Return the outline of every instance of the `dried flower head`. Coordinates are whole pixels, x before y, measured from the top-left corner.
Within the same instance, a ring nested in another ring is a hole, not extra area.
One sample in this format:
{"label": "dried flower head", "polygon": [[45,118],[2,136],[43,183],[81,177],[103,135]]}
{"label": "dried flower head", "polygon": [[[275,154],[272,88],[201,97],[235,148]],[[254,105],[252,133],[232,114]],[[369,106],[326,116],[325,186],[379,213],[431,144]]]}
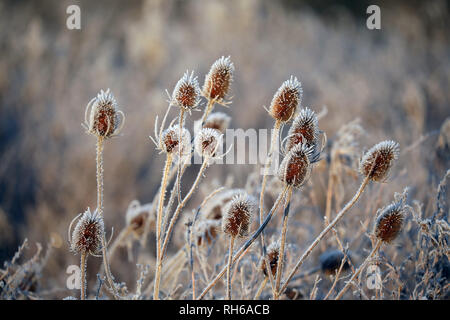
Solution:
{"label": "dried flower head", "polygon": [[[224,113],[220,112],[214,112],[216,113],[211,113],[207,118],[203,126],[203,128],[209,128],[218,130],[220,133],[225,134],[226,129],[228,128],[231,121],[231,117]],[[201,124],[202,122],[203,121],[199,120],[195,122],[195,131],[197,131],[201,129]]]}
{"label": "dried flower head", "polygon": [[206,75],[205,80],[203,87],[203,96],[209,100],[215,100],[219,102],[223,101],[228,93],[232,80],[233,82],[234,65],[231,61],[229,56],[227,57],[222,56],[222,57],[215,61],[212,66],[208,74]]}
{"label": "dried flower head", "polygon": [[304,144],[298,144],[292,148],[282,161],[278,170],[278,176],[281,181],[290,186],[297,188],[301,187],[305,183],[309,177],[311,170],[311,164],[317,161],[317,155],[314,155],[313,147],[309,147]]}
{"label": "dried flower head", "polygon": [[392,166],[394,161],[398,158],[399,150],[399,144],[394,141],[384,141],[377,144],[365,153],[360,163],[360,172],[365,176],[370,178],[371,180],[380,182],[384,180],[387,176]]}
{"label": "dried flower head", "polygon": [[303,108],[300,112],[295,118],[288,132],[288,134],[286,150],[289,151],[297,144],[302,143],[309,147],[310,146],[314,147],[314,149],[317,149],[319,135],[320,131],[318,127],[318,120],[316,114],[312,110],[308,108]]}
{"label": "dried flower head", "polygon": [[191,110],[196,108],[200,100],[200,94],[201,94],[198,82],[192,71],[191,75],[187,70],[182,78],[178,81],[176,85],[172,94],[172,103],[186,110]]}
{"label": "dried flower head", "polygon": [[203,211],[207,219],[221,220],[227,203],[232,200],[234,196],[246,191],[242,189],[227,189],[217,195],[212,199],[203,207]]}
{"label": "dried flower head", "polygon": [[269,111],[270,115],[276,120],[283,122],[289,121],[294,114],[298,106],[301,102],[302,96],[302,89],[301,84],[296,77],[291,76],[290,79],[285,81],[278,90],[273,97]]}
{"label": "dried flower head", "polygon": [[198,154],[204,157],[214,157],[216,152],[221,145],[222,141],[222,136],[218,130],[209,128],[202,128],[197,134],[195,138],[194,143],[195,149]]}
{"label": "dried flower head", "polygon": [[253,216],[257,206],[254,198],[245,193],[241,193],[233,198],[227,205],[224,215],[222,219],[222,228],[223,232],[233,237],[240,236],[238,237],[243,237],[247,236],[250,228],[252,216]]}
{"label": "dried flower head", "polygon": [[125,218],[127,227],[130,227],[134,234],[138,236],[144,234],[145,225],[147,222],[149,217],[149,213],[148,209],[140,205],[139,201],[135,200],[130,203],[130,204],[126,213],[126,217]]}
{"label": "dried flower head", "polygon": [[276,277],[275,276],[277,271],[278,263],[280,248],[280,242],[278,241],[274,241],[267,247],[266,260],[261,258],[261,261],[260,268],[266,278],[268,276],[265,261],[268,261],[270,270],[271,270],[272,276]]}
{"label": "dried flower head", "polygon": [[384,208],[379,212],[375,222],[374,231],[375,236],[380,240],[386,243],[390,243],[392,241],[397,237],[401,230],[403,225],[405,215],[404,211],[403,200],[396,202],[392,203]]}
{"label": "dried flower head", "polygon": [[[339,269],[341,264],[344,257],[344,253],[342,251],[338,250],[328,250],[322,254],[319,258],[320,265],[322,272],[328,275],[334,275]],[[347,260],[345,262],[342,268],[343,271],[347,270],[351,267],[350,266]],[[351,260],[351,258],[350,253],[347,253],[348,258]]]}
{"label": "dried flower head", "polygon": [[71,250],[76,253],[89,253],[93,255],[97,254],[101,250],[102,246],[102,240],[104,229],[104,225],[103,218],[95,210],[92,214],[89,208],[82,214],[72,233],[71,242]]}
{"label": "dried flower head", "polygon": [[[118,103],[108,88],[105,93],[102,89],[99,94],[88,103],[85,113],[85,121],[84,126],[88,132],[99,137],[108,138],[118,134],[123,126],[124,120],[124,115],[122,111],[118,110]],[[88,115],[90,109],[90,115]]]}
{"label": "dried flower head", "polygon": [[[178,155],[179,151],[179,137],[180,133],[179,129],[179,125],[174,125],[164,130],[161,136],[160,143],[160,148],[163,152],[168,153],[172,153]],[[191,148],[191,140],[189,131],[183,127],[182,129],[181,136],[182,146],[181,150],[182,156],[190,154]]]}
{"label": "dried flower head", "polygon": [[202,245],[207,243],[209,245],[211,244],[213,240],[217,237],[219,228],[220,228],[220,221],[211,219],[207,219],[201,221],[196,225],[195,232],[196,241],[198,246],[202,246]]}

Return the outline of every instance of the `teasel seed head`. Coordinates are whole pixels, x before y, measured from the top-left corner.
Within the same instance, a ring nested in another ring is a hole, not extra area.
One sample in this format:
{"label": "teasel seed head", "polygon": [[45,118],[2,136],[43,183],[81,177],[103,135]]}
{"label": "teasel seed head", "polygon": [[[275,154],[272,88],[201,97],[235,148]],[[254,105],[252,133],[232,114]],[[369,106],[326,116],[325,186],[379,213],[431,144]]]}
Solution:
{"label": "teasel seed head", "polygon": [[[319,258],[320,266],[323,273],[329,275],[333,275],[339,270],[342,260],[344,257],[344,253],[339,250],[326,250]],[[350,269],[350,264],[346,260],[342,269],[344,271]],[[351,261],[351,256],[348,251],[347,256]]]}
{"label": "teasel seed head", "polygon": [[280,248],[280,242],[278,241],[274,241],[267,247],[266,258],[261,260],[260,268],[266,278],[267,276],[267,270],[265,261],[268,261],[270,270],[271,270],[272,276],[275,277],[277,271],[278,263]]}
{"label": "teasel seed head", "polygon": [[[179,154],[179,138],[180,136],[179,125],[173,125],[162,132],[160,143],[160,148],[163,152],[167,153],[171,153],[177,155]],[[181,152],[183,156],[190,154],[191,145],[190,138],[190,134],[188,130],[183,127],[181,134]]]}
{"label": "teasel seed head", "polygon": [[318,139],[320,132],[318,125],[318,120],[316,114],[312,110],[308,108],[303,108],[300,112],[295,118],[288,132],[288,134],[286,150],[289,151],[297,144],[302,143],[307,146],[311,146],[317,149],[318,143]]}
{"label": "teasel seed head", "polygon": [[[122,111],[118,110],[118,103],[108,88],[106,92],[102,90],[100,92],[95,98],[90,101],[86,108],[85,119],[85,127],[89,133],[99,137],[108,138],[118,134],[123,126],[124,120],[124,115]],[[89,107],[90,109],[90,114],[88,117]]]}
{"label": "teasel seed head", "polygon": [[200,155],[204,157],[214,157],[218,149],[221,145],[222,141],[222,136],[218,130],[209,128],[202,128],[197,134],[194,141],[194,145],[196,152]]}
{"label": "teasel seed head", "polygon": [[[225,134],[226,129],[228,128],[231,121],[231,117],[224,113],[220,112],[214,112],[209,115],[206,120],[203,126],[203,128],[209,128],[218,130],[220,133]],[[195,131],[197,131],[201,129],[201,120],[199,120],[195,122]]]}
{"label": "teasel seed head", "polygon": [[177,83],[172,94],[172,103],[177,106],[186,110],[190,110],[195,109],[198,105],[200,101],[200,94],[201,94],[197,78],[198,77],[194,77],[194,71],[190,75],[187,70],[183,76]]}
{"label": "teasel seed head", "polygon": [[202,246],[202,245],[206,244],[210,245],[214,239],[218,236],[218,232],[220,228],[220,221],[211,219],[207,219],[200,221],[196,226],[195,231],[196,241],[198,246]]}
{"label": "teasel seed head", "polygon": [[278,176],[280,180],[286,184],[295,188],[299,188],[306,182],[309,177],[312,167],[312,163],[316,162],[316,157],[314,153],[313,147],[309,147],[302,143],[293,147],[285,157],[281,163],[278,172]]}
{"label": "teasel seed head", "polygon": [[102,239],[104,231],[104,225],[103,218],[95,210],[92,214],[89,207],[82,215],[78,221],[72,233],[71,242],[71,250],[75,253],[88,253],[94,255],[101,251],[102,245]]}
{"label": "teasel seed head", "polygon": [[228,93],[230,88],[231,83],[233,80],[234,68],[234,64],[230,61],[230,56],[226,57],[222,56],[222,57],[215,61],[212,66],[208,74],[206,75],[205,80],[203,87],[203,96],[209,100],[215,100],[219,102],[223,101]]}
{"label": "teasel seed head", "polygon": [[394,161],[398,158],[399,152],[399,144],[394,141],[384,141],[377,144],[365,153],[361,160],[360,165],[360,173],[374,181],[380,182],[384,181],[393,165]]}
{"label": "teasel seed head", "polygon": [[250,229],[252,218],[257,207],[256,200],[252,197],[245,193],[243,193],[236,196],[228,203],[226,208],[225,213],[222,219],[222,231],[227,234],[233,237],[244,237],[248,235]]}
{"label": "teasel seed head", "polygon": [[374,231],[375,236],[380,240],[386,243],[392,242],[399,234],[403,226],[404,219],[405,215],[405,210],[403,204],[403,200],[396,202],[392,203],[384,208],[379,212],[375,222]]}
{"label": "teasel seed head", "polygon": [[133,232],[136,236],[141,236],[144,232],[145,226],[148,221],[150,215],[148,210],[143,207],[142,208],[140,204],[136,199],[130,203],[125,218],[127,227],[130,227]]}
{"label": "teasel seed head", "polygon": [[295,113],[296,109],[301,102],[302,96],[302,89],[301,84],[296,77],[291,76],[290,79],[285,81],[278,90],[273,97],[269,111],[270,115],[276,120],[283,122],[289,121]]}

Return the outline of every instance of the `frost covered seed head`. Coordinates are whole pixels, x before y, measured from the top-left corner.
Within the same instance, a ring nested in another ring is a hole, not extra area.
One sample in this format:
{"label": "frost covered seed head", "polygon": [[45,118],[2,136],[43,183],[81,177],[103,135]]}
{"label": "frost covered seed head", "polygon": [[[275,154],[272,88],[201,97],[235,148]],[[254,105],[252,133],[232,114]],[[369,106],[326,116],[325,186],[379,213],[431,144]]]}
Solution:
{"label": "frost covered seed head", "polygon": [[243,237],[247,236],[250,228],[252,216],[253,216],[256,209],[256,201],[247,194],[243,193],[236,196],[228,203],[226,208],[225,213],[222,219],[222,228],[223,232],[233,237],[240,236],[238,237]]}
{"label": "frost covered seed head", "polygon": [[203,87],[203,95],[209,100],[213,100],[220,101],[224,100],[229,91],[230,85],[233,80],[234,65],[231,61],[229,56],[225,58],[226,57],[222,57],[215,61],[206,77]]}
{"label": "frost covered seed head", "polygon": [[300,143],[306,144],[308,146],[312,146],[316,149],[318,142],[319,131],[318,124],[318,120],[316,115],[313,111],[308,108],[303,108],[300,112],[295,118],[289,130],[286,150],[289,151],[296,145]]}
{"label": "frost covered seed head", "polygon": [[222,136],[218,130],[209,128],[202,128],[197,134],[195,138],[194,144],[196,152],[200,155],[204,157],[214,157],[217,150],[220,146],[222,142]]}
{"label": "frost covered seed head", "polygon": [[[122,111],[118,110],[118,106],[116,100],[109,89],[105,92],[102,89],[96,98],[92,99],[86,108],[85,121],[85,126],[89,133],[100,137],[107,138],[118,134],[122,126],[123,126],[124,118]],[[89,108],[91,108],[89,118],[88,115]]]}
{"label": "frost covered seed head", "polygon": [[304,144],[299,144],[294,146],[285,157],[281,163],[278,172],[278,176],[281,181],[288,185],[293,187],[298,188],[304,184],[308,178],[310,174],[311,170],[311,165],[313,154],[313,147],[308,147]]}
{"label": "frost covered seed head", "polygon": [[398,201],[400,202],[395,202],[387,206],[380,211],[377,217],[375,224],[374,233],[378,239],[386,243],[390,243],[397,237],[401,230],[403,225],[404,219],[404,210],[403,201]]}
{"label": "frost covered seed head", "polygon": [[302,89],[301,84],[296,77],[291,76],[290,79],[285,81],[278,90],[273,97],[269,111],[270,115],[276,120],[283,122],[289,121],[295,112],[297,107],[301,103],[302,93]]}
{"label": "frost covered seed head", "polygon": [[[161,136],[160,147],[164,152],[168,153],[179,154],[179,134],[180,134],[178,125],[175,125],[168,128],[163,132]],[[190,141],[190,135],[187,129],[186,130],[183,126],[181,134],[182,147],[181,150],[183,156],[190,153],[191,142]]]}
{"label": "frost covered seed head", "polygon": [[220,133],[224,134],[226,129],[228,128],[231,120],[231,117],[224,113],[220,112],[214,112],[216,113],[212,113],[208,116],[206,121],[203,127],[205,128],[209,128],[218,130]]}
{"label": "frost covered seed head", "polygon": [[[268,262],[269,263],[269,267],[273,276],[275,277],[277,271],[278,263],[280,248],[280,242],[278,241],[274,241],[269,245],[267,249],[266,258]],[[261,271],[263,272],[264,276],[268,276],[265,262],[266,260],[262,259],[260,266]]]}
{"label": "frost covered seed head", "polygon": [[75,227],[72,233],[71,246],[71,250],[76,253],[85,253],[96,254],[101,250],[102,246],[102,238],[104,230],[104,225],[103,218],[94,211],[94,213],[91,213],[89,207],[82,215]]}
{"label": "frost covered seed head", "polygon": [[[319,257],[319,259],[322,272],[328,275],[331,275],[336,273],[340,267],[341,264],[344,257],[344,253],[342,251],[338,250],[329,250],[325,252]],[[345,261],[342,270],[348,270],[350,267],[348,261]],[[347,255],[350,259],[351,260],[349,252]]]}
{"label": "frost covered seed head", "polygon": [[384,141],[377,144],[365,153],[360,163],[360,172],[365,176],[370,178],[371,180],[379,182],[384,181],[393,165],[394,160],[398,159],[399,149],[399,144],[394,141]]}
{"label": "frost covered seed head", "polygon": [[201,245],[206,244],[210,245],[215,238],[217,237],[219,228],[220,228],[220,221],[211,219],[207,219],[198,223],[196,226],[195,234],[198,246],[203,246]]}
{"label": "frost covered seed head", "polygon": [[187,71],[179,81],[178,81],[174,89],[172,96],[172,103],[186,110],[191,110],[197,107],[200,100],[200,90],[198,82],[193,72],[191,74]]}

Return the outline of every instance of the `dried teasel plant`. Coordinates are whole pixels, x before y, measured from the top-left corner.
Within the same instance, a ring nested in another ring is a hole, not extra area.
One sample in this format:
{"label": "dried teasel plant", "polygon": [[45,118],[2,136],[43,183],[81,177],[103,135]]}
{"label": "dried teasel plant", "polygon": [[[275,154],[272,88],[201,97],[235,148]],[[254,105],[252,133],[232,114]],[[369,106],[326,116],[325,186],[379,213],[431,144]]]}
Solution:
{"label": "dried teasel plant", "polygon": [[402,229],[404,223],[407,207],[405,204],[408,192],[408,188],[406,188],[402,195],[395,194],[396,201],[386,206],[382,209],[378,210],[374,225],[373,233],[372,236],[376,241],[371,252],[370,253],[361,265],[354,273],[351,278],[338,294],[335,299],[337,300],[341,299],[347,290],[353,283],[354,281],[368,265],[371,260],[378,252],[383,244],[389,244],[397,237]]}
{"label": "dried teasel plant", "polygon": [[227,277],[227,299],[231,300],[231,277],[230,277],[233,253],[234,242],[237,237],[243,238],[248,235],[252,218],[256,209],[257,204],[253,197],[243,193],[235,197],[229,202],[225,211],[225,214],[222,219],[222,231],[230,237],[229,246]]}
{"label": "dried teasel plant", "polygon": [[[259,267],[264,277],[262,282],[255,295],[254,300],[258,299],[265,287],[269,278],[272,277],[272,278],[276,276],[277,269],[280,256],[280,245],[281,245],[280,241],[275,241],[273,240],[267,248],[266,255],[261,257],[261,261]],[[266,263],[268,263],[269,268],[266,268]],[[268,274],[268,270],[272,274],[270,275]]]}
{"label": "dried teasel plant", "polygon": [[382,181],[386,178],[396,159],[399,152],[399,148],[398,143],[391,141],[384,141],[377,144],[366,152],[362,158],[360,164],[360,171],[364,178],[359,188],[353,197],[341,210],[336,216],[332,222],[328,224],[316,238],[299,259],[285,282],[279,293],[282,294],[287,287],[289,282],[302,264],[312,251],[323,238],[342,218],[345,214],[357,201],[363,192],[369,181],[374,181],[378,182]]}
{"label": "dried teasel plant", "polygon": [[[87,261],[88,255],[98,256],[102,249],[102,241],[104,234],[104,226],[103,217],[95,210],[92,214],[88,207],[85,212],[76,216],[72,221],[69,227],[68,236],[71,251],[81,255],[80,266],[81,275],[80,284],[81,284],[80,291],[81,289],[80,300],[86,300],[86,290],[87,284],[86,277]],[[72,233],[71,234],[72,225],[78,218],[78,221]]]}
{"label": "dried teasel plant", "polygon": [[206,98],[208,102],[201,120],[202,128],[214,106],[215,102],[225,106],[231,103],[230,101],[226,101],[225,99],[229,93],[235,70],[234,65],[231,61],[230,56],[226,57],[223,56],[214,62],[205,78],[202,90],[202,95]]}
{"label": "dried teasel plant", "polygon": [[218,130],[220,133],[225,134],[226,128],[227,130],[231,121],[231,117],[226,114],[222,112],[214,112],[209,115],[206,120],[202,127],[201,120],[196,121],[194,124],[194,132],[198,132],[203,127],[204,128],[209,128]]}
{"label": "dried teasel plant", "polygon": [[318,120],[317,116],[314,111],[308,108],[303,108],[296,117],[295,117],[289,130],[286,139],[285,137],[286,143],[285,152],[289,152],[292,148],[298,144],[302,143],[309,147],[313,147],[314,151],[318,148],[319,142],[319,137],[321,132],[318,126]]}

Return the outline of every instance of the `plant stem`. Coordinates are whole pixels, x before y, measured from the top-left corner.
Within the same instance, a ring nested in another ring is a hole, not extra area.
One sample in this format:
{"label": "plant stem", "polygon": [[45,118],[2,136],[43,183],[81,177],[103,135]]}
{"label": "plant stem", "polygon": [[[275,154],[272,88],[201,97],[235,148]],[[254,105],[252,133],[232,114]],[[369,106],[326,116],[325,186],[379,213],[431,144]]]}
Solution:
{"label": "plant stem", "polygon": [[80,298],[81,300],[85,300],[86,298],[86,288],[87,284],[86,277],[86,269],[87,259],[87,255],[85,251],[84,250],[81,254],[80,268],[81,272],[80,287],[81,291]]}
{"label": "plant stem", "polygon": [[[249,248],[258,237],[265,228],[270,221],[274,213],[277,209],[280,203],[287,191],[287,187],[285,187],[278,197],[263,223],[260,226],[250,238],[250,239],[246,241],[242,247],[238,250],[233,258],[232,263],[233,264],[239,259],[244,252]],[[198,300],[202,299],[210,289],[214,287],[215,285],[221,278],[225,273],[227,269],[226,265],[213,280],[208,285],[197,299]]]}
{"label": "plant stem", "polygon": [[344,294],[353,282],[359,275],[364,268],[366,267],[370,260],[376,253],[380,248],[382,244],[382,241],[378,240],[376,244],[371,252],[367,257],[360,267],[356,270],[351,278],[342,289],[338,294],[335,299],[336,300],[337,300],[341,299]]}
{"label": "plant stem", "polygon": [[300,258],[286,280],[278,295],[281,295],[286,289],[289,282],[300,267],[316,246],[333,227],[341,220],[344,215],[357,201],[361,195],[370,180],[369,176],[365,177],[356,193],[350,201],[344,207],[337,215],[333,221],[325,227],[322,231],[313,242],[306,250]]}
{"label": "plant stem", "polygon": [[227,292],[226,296],[227,300],[231,300],[231,277],[230,275],[232,264],[233,249],[234,245],[235,237],[233,236],[230,237],[229,248],[228,264],[227,273]]}
{"label": "plant stem", "polygon": [[161,275],[162,264],[165,253],[167,249],[168,243],[176,221],[182,209],[193,194],[196,188],[197,187],[205,169],[207,168],[208,164],[209,158],[205,158],[203,163],[198,173],[195,181],[190,190],[183,200],[179,203],[173,216],[169,224],[168,230],[167,230],[162,247],[157,257],[157,265],[155,277],[154,295],[154,299],[158,300],[159,292],[159,287]]}
{"label": "plant stem", "polygon": [[[162,178],[161,186],[159,203],[157,215],[156,232],[156,255],[157,265],[159,264],[159,260],[161,247],[161,235],[162,215],[164,204],[166,190],[167,184],[167,179],[168,175],[172,162],[172,157],[173,157],[172,153],[168,153],[167,156],[165,165]],[[155,283],[155,293],[159,291],[159,281]],[[154,294],[154,299],[158,301],[158,296]],[[155,274],[158,275],[158,273]]]}
{"label": "plant stem", "polygon": [[288,221],[288,217],[290,205],[290,202],[293,190],[291,186],[288,190],[287,200],[286,198],[287,205],[285,208],[283,218],[283,223],[281,235],[281,241],[279,254],[277,266],[276,277],[276,283],[274,300],[278,300],[279,295],[278,294],[278,293],[280,286],[282,276],[284,260],[285,248],[287,229]]}
{"label": "plant stem", "polygon": [[178,197],[178,201],[180,204],[181,200],[181,164],[182,146],[183,148],[182,139],[182,130],[184,123],[184,109],[180,108],[179,124],[179,128],[178,153],[179,158],[178,163],[177,173],[177,177],[176,182],[177,180]]}
{"label": "plant stem", "polygon": [[208,103],[201,120],[201,129],[205,123],[208,116],[213,109],[215,101],[214,99],[210,99],[209,101],[208,99]]}
{"label": "plant stem", "polygon": [[264,279],[258,289],[257,293],[255,295],[253,300],[257,300],[260,296],[267,283],[268,279],[268,277],[264,277]]}

